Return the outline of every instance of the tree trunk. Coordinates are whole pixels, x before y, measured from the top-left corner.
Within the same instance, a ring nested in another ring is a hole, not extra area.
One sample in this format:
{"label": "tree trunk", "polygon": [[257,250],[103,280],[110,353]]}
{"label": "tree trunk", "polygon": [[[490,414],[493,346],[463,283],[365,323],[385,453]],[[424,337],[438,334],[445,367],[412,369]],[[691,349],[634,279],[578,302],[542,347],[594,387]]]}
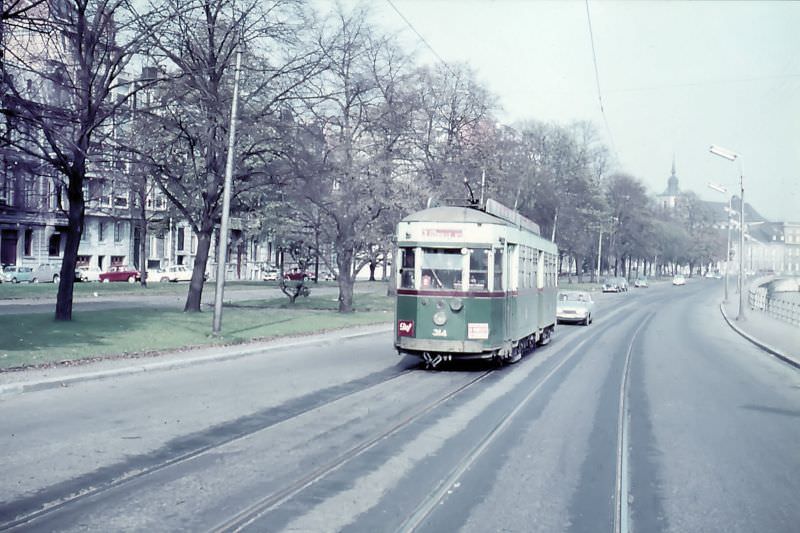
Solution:
{"label": "tree trunk", "polygon": [[375,272],[377,264],[376,263],[376,259],[372,258],[369,263],[369,270],[370,274],[369,277],[369,281],[376,281],[375,276]]}
{"label": "tree trunk", "polygon": [[205,228],[198,235],[197,253],[195,258],[192,277],[184,309],[184,312],[201,312],[202,295],[205,279],[205,273],[212,235],[213,228]]}
{"label": "tree trunk", "polygon": [[147,287],[147,245],[147,228],[146,207],[144,195],[140,195],[139,227],[139,234],[140,238],[139,243],[139,254],[140,262],[139,267],[141,275],[140,281],[142,287]]}
{"label": "tree trunk", "polygon": [[340,248],[337,257],[337,265],[339,269],[338,286],[339,284],[339,313],[351,313],[353,310],[353,285],[354,285],[352,261],[354,252],[352,248],[346,246]]}
{"label": "tree trunk", "polygon": [[[392,255],[392,262],[391,269],[389,273],[389,282],[387,286],[387,296],[391,297],[396,296],[396,291],[397,281],[396,276],[397,268],[394,263],[397,259],[398,255],[395,250]],[[386,270],[388,262],[387,257],[388,254],[384,254],[384,279],[386,276]]]}
{"label": "tree trunk", "polygon": [[83,227],[85,212],[85,206],[82,189],[83,173],[76,170],[78,174],[69,176],[68,195],[69,204],[68,217],[68,228],[63,260],[61,267],[55,314],[55,319],[59,321],[70,321],[72,317],[73,294],[75,277],[75,271],[79,246]]}

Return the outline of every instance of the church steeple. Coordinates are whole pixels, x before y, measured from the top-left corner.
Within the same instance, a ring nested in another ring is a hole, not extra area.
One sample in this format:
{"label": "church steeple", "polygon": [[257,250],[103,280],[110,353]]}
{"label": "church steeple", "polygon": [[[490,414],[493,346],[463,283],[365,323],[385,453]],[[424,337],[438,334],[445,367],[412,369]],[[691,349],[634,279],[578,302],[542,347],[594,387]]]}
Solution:
{"label": "church steeple", "polygon": [[664,191],[664,196],[678,196],[680,192],[678,185],[678,179],[676,175],[676,170],[675,157],[673,153],[673,159],[672,163],[671,174],[668,180],[668,186],[665,192]]}

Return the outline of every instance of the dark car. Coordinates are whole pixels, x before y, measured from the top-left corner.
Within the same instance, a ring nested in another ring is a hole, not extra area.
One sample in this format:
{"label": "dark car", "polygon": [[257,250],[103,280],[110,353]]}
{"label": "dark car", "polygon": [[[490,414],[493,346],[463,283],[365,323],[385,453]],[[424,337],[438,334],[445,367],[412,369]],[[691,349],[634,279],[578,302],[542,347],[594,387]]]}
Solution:
{"label": "dark car", "polygon": [[99,274],[99,281],[106,283],[114,281],[126,281],[130,283],[133,283],[140,280],[140,273],[132,267],[125,265],[115,265],[110,267],[108,271]]}

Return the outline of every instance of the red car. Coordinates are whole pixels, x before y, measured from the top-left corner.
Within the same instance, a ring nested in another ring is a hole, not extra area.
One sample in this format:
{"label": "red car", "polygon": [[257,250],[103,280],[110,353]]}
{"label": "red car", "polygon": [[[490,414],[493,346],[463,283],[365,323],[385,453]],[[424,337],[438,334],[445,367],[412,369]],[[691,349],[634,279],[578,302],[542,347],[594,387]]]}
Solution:
{"label": "red car", "polygon": [[140,273],[132,267],[125,265],[115,265],[110,267],[108,271],[99,274],[99,280],[104,283],[115,281],[126,281],[130,283],[133,283],[140,280]]}

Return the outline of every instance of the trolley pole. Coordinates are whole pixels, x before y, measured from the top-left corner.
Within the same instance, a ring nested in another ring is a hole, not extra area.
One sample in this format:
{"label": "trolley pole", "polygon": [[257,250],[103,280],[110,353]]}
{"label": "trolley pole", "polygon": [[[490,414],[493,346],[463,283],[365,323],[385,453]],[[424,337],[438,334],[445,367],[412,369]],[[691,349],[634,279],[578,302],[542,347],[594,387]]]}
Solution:
{"label": "trolley pole", "polygon": [[234,150],[238,101],[238,91],[240,75],[241,57],[241,42],[237,47],[235,73],[231,113],[228,149],[223,192],[223,203],[217,251],[218,255],[214,313],[212,331],[212,335],[217,336],[221,332],[222,310],[228,241],[228,228],[232,179]]}

